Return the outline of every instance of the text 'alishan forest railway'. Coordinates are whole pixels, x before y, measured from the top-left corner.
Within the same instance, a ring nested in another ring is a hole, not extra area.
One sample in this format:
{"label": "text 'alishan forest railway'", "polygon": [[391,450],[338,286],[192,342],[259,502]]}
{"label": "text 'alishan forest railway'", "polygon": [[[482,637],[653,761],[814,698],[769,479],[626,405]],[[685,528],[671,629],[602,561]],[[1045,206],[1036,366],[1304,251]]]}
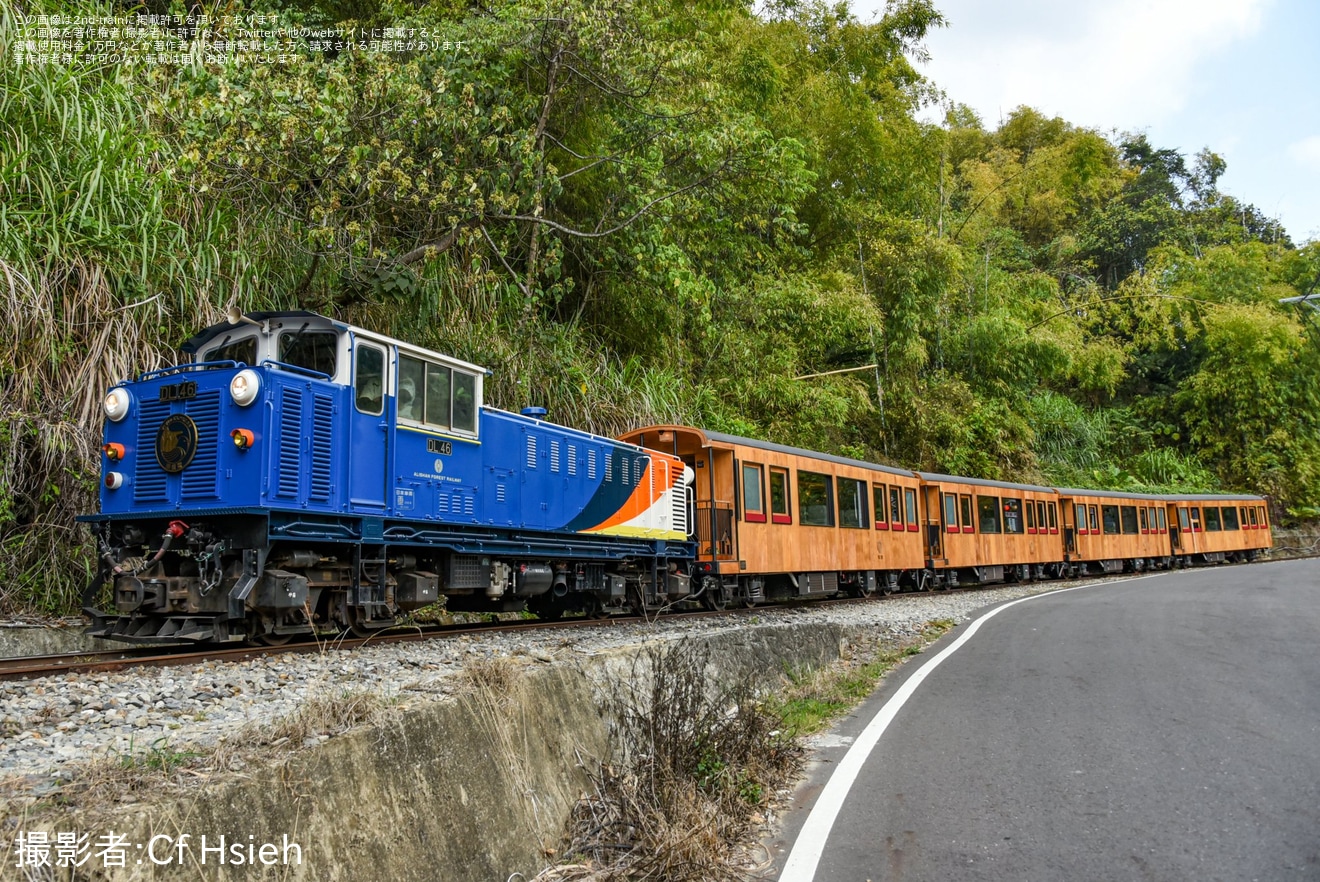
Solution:
{"label": "text 'alishan forest railway'", "polygon": [[[453,610],[609,613],[699,601],[712,608],[789,598],[882,592],[1248,559],[1272,544],[1264,500],[1256,495],[1154,496],[1006,483],[914,472],[681,426],[649,427],[614,440],[548,423],[536,407],[516,414],[482,406],[483,368],[311,313],[236,313],[184,344],[191,361],[118,384],[107,394],[100,514],[83,516],[96,537],[100,567],[84,598],[93,634],[129,642],[281,641],[302,633],[376,630],[443,597]],[[108,584],[113,610],[92,608]]]}

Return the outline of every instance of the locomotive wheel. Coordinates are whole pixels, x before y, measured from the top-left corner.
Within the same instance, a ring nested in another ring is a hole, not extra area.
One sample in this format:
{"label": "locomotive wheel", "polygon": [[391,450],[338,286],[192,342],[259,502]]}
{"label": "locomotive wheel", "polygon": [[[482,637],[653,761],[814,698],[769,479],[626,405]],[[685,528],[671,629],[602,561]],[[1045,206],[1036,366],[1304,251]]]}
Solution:
{"label": "locomotive wheel", "polygon": [[257,642],[267,646],[281,646],[287,644],[294,636],[290,634],[276,634],[270,632],[256,635],[255,639]]}

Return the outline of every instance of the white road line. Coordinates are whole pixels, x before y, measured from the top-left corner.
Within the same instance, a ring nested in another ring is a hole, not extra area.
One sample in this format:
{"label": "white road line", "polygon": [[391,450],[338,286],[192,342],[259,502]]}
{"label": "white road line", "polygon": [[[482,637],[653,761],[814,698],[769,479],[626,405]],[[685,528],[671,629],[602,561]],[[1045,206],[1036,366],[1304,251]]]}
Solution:
{"label": "white road line", "polygon": [[889,724],[928,675],[968,641],[984,623],[1005,610],[1029,600],[1053,596],[1083,588],[1104,586],[1150,578],[1156,574],[1127,579],[1076,586],[1017,599],[996,608],[973,621],[957,639],[913,674],[884,705],[862,732],[839,764],[819,796],[795,842],[778,882],[812,882],[834,822],[858,774]]}

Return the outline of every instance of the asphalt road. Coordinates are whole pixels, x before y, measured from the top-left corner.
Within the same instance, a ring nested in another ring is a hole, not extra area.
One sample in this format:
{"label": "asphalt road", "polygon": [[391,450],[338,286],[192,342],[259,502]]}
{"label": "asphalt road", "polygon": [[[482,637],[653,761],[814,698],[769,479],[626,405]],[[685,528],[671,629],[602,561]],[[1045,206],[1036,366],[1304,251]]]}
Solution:
{"label": "asphalt road", "polygon": [[991,880],[1079,882],[1083,880],[1320,880],[1320,560],[1187,570],[1124,582],[1103,583],[1025,600],[984,621],[974,635],[930,670],[878,739],[826,833],[816,832],[824,848],[811,876],[808,844],[794,842],[827,775],[846,764],[844,753],[882,705],[971,626],[965,623],[884,685],[839,731],[840,743],[803,789],[786,822],[774,873],[778,875],[796,843],[784,880]]}

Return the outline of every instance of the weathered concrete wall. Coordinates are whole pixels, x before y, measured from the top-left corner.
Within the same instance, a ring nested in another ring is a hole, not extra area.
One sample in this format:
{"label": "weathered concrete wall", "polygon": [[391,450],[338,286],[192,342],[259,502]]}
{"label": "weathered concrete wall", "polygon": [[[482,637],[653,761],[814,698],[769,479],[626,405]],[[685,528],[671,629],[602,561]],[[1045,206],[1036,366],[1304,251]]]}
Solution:
{"label": "weathered concrete wall", "polygon": [[[90,878],[116,880],[247,879],[451,882],[502,882],[517,872],[529,878],[547,863],[544,848],[557,844],[573,805],[589,784],[582,759],[606,756],[608,726],[593,691],[624,671],[640,648],[630,648],[576,666],[565,663],[528,669],[503,695],[482,694],[405,709],[391,723],[347,733],[265,769],[226,776],[189,795],[104,816],[74,818],[50,828],[93,832],[93,840],[111,830],[140,845],[157,836],[191,835],[185,863],[157,866],[131,852],[126,867],[103,870],[98,861]],[[827,663],[838,657],[844,634],[833,626],[759,626],[708,638],[715,681],[731,682],[748,673],[767,683],[790,668]],[[223,834],[227,843],[281,843],[284,835],[301,847],[302,865],[259,867],[220,866],[215,851],[202,866],[199,837],[204,833],[212,849]],[[155,854],[164,857],[170,844],[161,840]]]}
{"label": "weathered concrete wall", "polygon": [[118,649],[125,649],[128,645],[86,636],[83,632],[86,623],[78,622],[64,627],[36,626],[16,623],[0,625],[0,657],[12,657]]}

